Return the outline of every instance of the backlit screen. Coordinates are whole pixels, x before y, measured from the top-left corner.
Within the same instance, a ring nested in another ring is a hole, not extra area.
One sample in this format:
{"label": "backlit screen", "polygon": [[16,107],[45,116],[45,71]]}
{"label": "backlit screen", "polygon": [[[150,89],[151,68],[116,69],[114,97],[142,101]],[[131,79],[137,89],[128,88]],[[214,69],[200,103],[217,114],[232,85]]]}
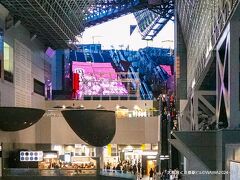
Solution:
{"label": "backlit screen", "polygon": [[115,71],[112,66],[111,63],[102,63],[80,62],[72,62],[73,82],[73,92],[79,97],[77,98],[81,98],[85,95],[97,95],[101,96],[102,95],[126,95],[129,93],[128,92]]}

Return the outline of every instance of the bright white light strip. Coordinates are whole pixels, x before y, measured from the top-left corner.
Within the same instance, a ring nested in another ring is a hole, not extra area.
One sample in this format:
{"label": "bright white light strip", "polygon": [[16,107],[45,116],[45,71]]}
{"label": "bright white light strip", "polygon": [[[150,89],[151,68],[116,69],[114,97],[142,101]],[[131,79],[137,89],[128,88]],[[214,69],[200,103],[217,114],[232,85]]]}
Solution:
{"label": "bright white light strip", "polygon": [[147,159],[156,159],[156,156],[152,156],[151,155],[147,156]]}
{"label": "bright white light strip", "polygon": [[43,158],[57,158],[57,154],[47,154],[43,156],[45,157]]}
{"label": "bright white light strip", "polygon": [[143,150],[142,155],[153,156],[155,156],[159,153],[156,151],[144,151]]}
{"label": "bright white light strip", "polygon": [[169,155],[160,155],[160,160],[166,160],[170,159]]}

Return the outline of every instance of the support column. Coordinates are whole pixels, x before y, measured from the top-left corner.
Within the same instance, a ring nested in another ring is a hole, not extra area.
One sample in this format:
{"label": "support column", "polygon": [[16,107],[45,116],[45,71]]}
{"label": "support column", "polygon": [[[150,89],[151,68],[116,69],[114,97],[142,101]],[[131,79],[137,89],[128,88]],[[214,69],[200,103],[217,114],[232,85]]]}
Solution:
{"label": "support column", "polygon": [[[187,52],[186,45],[184,41],[183,34],[176,10],[175,8],[175,17],[174,36],[174,46],[175,52],[174,57],[175,55],[175,63],[174,67],[175,69],[175,77],[176,97],[176,107],[177,109],[181,109],[180,105],[182,100],[184,101],[187,100]],[[176,3],[179,1],[175,1],[175,3]],[[177,5],[175,4],[175,7],[177,7]]]}
{"label": "support column", "polygon": [[240,115],[240,100],[239,89],[240,83],[239,85],[240,77],[240,49],[240,20],[239,22],[240,14],[239,16],[240,9],[240,5],[238,5],[238,7],[235,13],[235,15],[230,22],[230,43],[229,50],[230,48],[229,59],[229,90],[230,88],[229,95],[230,100],[229,105],[230,112],[229,119],[229,128],[232,129],[238,128],[240,127],[240,123],[239,119]]}
{"label": "support column", "polygon": [[230,114],[229,107],[230,103],[229,90],[230,92],[229,85],[229,76],[230,78],[229,64],[230,58],[229,60],[230,52],[230,48],[229,50],[230,41],[229,43],[230,37],[230,25],[228,24],[217,45],[216,50],[216,79],[217,83],[216,90],[217,94],[216,95],[216,112],[217,128],[221,129],[229,127],[229,122]]}
{"label": "support column", "polygon": [[191,99],[191,129],[194,130],[198,130],[198,112],[199,114],[198,107],[198,91],[195,91],[192,96]]}
{"label": "support column", "polygon": [[[217,74],[216,73],[217,80],[217,106],[216,110],[217,128],[221,129],[224,128],[228,128],[232,129],[239,128],[240,124],[239,119],[240,113],[240,109],[239,84],[239,78],[240,74],[239,65],[240,57],[239,53],[240,49],[239,45],[240,31],[240,27],[239,16],[236,12],[232,19],[225,29],[217,45],[216,52],[217,64],[216,62]],[[240,7],[237,9],[240,10]]]}
{"label": "support column", "polygon": [[99,160],[99,164],[97,165],[100,166],[96,168],[99,169],[97,168],[102,169],[103,169],[104,165],[103,158],[103,147],[96,147],[96,157],[100,159],[97,160]]}

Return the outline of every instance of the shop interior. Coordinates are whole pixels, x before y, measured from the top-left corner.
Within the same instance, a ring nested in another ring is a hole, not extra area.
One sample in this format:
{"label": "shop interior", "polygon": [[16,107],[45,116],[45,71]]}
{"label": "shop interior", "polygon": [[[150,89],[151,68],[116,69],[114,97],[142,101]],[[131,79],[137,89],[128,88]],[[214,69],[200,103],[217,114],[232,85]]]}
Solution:
{"label": "shop interior", "polygon": [[[92,174],[96,174],[97,164],[95,159],[96,155],[96,148],[85,144],[69,144],[65,145],[49,145],[36,148],[33,145],[31,149],[29,145],[25,146],[30,148],[20,148],[17,150],[12,151],[8,151],[8,157],[3,159],[5,168],[28,168],[37,169],[42,175],[52,173],[56,173],[56,169],[60,174],[60,171],[66,171],[62,173],[65,175]],[[151,168],[156,169],[156,161],[158,146],[155,144],[124,145],[118,144],[109,144],[103,148],[103,165],[102,169],[108,171],[115,171],[121,173],[134,173],[133,167],[137,165],[137,172],[140,173],[140,171],[145,170],[142,173],[146,175],[148,174]],[[24,145],[20,146],[24,147]]]}

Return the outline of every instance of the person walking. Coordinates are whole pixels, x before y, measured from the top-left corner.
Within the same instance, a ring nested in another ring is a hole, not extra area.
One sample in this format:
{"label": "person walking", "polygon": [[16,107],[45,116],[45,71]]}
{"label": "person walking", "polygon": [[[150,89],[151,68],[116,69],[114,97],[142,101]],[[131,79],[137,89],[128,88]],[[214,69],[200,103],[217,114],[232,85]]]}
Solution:
{"label": "person walking", "polygon": [[152,168],[151,167],[149,174],[149,179],[153,180],[151,179],[153,179],[153,176],[154,172]]}
{"label": "person walking", "polygon": [[139,179],[142,179],[144,177],[145,171],[143,166],[142,165],[141,172],[141,178]]}

